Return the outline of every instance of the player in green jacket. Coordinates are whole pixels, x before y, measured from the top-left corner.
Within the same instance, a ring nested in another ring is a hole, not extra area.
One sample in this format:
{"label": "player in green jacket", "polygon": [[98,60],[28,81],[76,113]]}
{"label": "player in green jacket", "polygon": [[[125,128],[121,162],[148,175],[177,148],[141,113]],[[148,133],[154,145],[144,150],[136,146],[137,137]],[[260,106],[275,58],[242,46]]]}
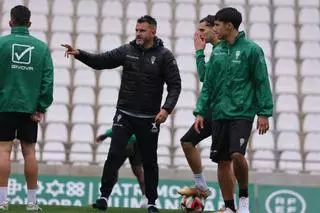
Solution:
{"label": "player in green jacket", "polygon": [[[126,155],[122,160],[122,164],[124,163],[127,158],[129,158],[129,160],[133,174],[135,175],[140,186],[143,196],[143,200],[140,207],[143,208],[147,208],[148,206],[147,198],[145,196],[145,187],[144,174],[141,157],[137,145],[136,135],[132,135],[129,139],[128,142],[126,150],[127,150]],[[99,143],[103,141],[107,138],[111,138],[112,136],[112,128],[110,128],[103,134],[99,135],[95,140]],[[118,177],[117,175],[115,178],[114,176],[114,180],[117,181]]]}
{"label": "player in green jacket", "polygon": [[[258,116],[257,127],[259,134],[263,134],[267,132],[269,128],[268,118],[272,116],[273,112],[273,102],[263,50],[257,44],[245,37],[245,33],[237,31],[242,21],[241,13],[234,8],[228,7],[220,10],[216,13],[215,30],[221,40],[222,40],[213,51],[213,60],[209,63],[210,68],[206,74],[202,90],[194,113],[196,116],[195,127],[198,132],[203,128],[203,117],[209,108],[212,112],[213,128],[213,140],[210,157],[213,161],[218,162],[233,163],[234,172],[239,185],[239,213],[249,213],[248,184],[248,165],[245,156],[247,144],[251,133],[253,120],[256,115]],[[229,187],[220,188],[231,199],[225,200],[226,209],[222,212],[229,213],[236,212],[232,195],[232,180],[231,176],[225,176],[224,182],[229,183]]]}
{"label": "player in green jacket", "polygon": [[40,210],[36,198],[38,169],[35,154],[35,146],[37,139],[38,122],[42,120],[44,114],[53,101],[53,66],[49,48],[45,43],[30,35],[28,29],[31,24],[30,19],[31,13],[28,8],[18,5],[11,9],[10,13],[11,17],[9,24],[11,28],[11,34],[0,37],[0,130],[0,210],[8,210],[7,195],[8,178],[10,173],[10,156],[14,139],[16,138],[20,140],[22,152],[25,162],[25,174],[28,192],[28,199],[27,210],[36,211]]}

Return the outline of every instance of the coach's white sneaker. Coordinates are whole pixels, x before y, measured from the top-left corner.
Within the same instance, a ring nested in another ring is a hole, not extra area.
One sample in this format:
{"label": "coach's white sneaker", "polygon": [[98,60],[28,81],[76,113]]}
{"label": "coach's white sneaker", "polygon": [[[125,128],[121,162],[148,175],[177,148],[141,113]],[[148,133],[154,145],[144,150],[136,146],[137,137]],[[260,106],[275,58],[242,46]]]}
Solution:
{"label": "coach's white sneaker", "polygon": [[0,211],[7,211],[9,207],[8,202],[2,202],[4,203],[0,204]]}
{"label": "coach's white sneaker", "polygon": [[31,203],[33,202],[29,203],[28,203],[26,207],[26,210],[29,211],[42,211],[42,210],[37,203]]}
{"label": "coach's white sneaker", "polygon": [[248,198],[244,197],[241,197],[239,200],[239,208],[237,212],[240,213],[250,213],[249,208],[249,198],[247,197]]}
{"label": "coach's white sneaker", "polygon": [[145,195],[142,197],[142,201],[140,207],[141,208],[148,208],[148,200]]}

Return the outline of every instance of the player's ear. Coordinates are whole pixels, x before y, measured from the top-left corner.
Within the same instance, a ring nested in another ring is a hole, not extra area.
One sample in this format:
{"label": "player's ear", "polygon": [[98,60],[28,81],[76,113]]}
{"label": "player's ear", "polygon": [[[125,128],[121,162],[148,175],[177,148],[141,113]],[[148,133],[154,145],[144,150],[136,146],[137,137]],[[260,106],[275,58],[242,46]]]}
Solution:
{"label": "player's ear", "polygon": [[11,29],[14,25],[13,21],[11,20],[10,19],[9,24],[9,25]]}
{"label": "player's ear", "polygon": [[27,27],[29,28],[31,26],[32,22],[28,22]]}

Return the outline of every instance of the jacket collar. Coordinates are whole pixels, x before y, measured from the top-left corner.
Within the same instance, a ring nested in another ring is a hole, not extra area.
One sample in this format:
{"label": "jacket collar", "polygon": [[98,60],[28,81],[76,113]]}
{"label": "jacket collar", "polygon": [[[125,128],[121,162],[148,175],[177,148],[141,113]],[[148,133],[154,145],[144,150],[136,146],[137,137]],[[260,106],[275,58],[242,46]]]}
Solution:
{"label": "jacket collar", "polygon": [[11,34],[16,34],[29,35],[29,32],[28,27],[22,26],[18,26],[16,27],[12,27],[11,32]]}
{"label": "jacket collar", "polygon": [[[157,48],[159,47],[163,47],[163,45],[164,47],[163,42],[160,38],[156,37],[154,39],[153,46],[150,48],[149,49]],[[136,40],[134,40],[130,42],[130,45],[135,46],[133,47],[143,50],[145,49],[139,45],[136,44]]]}

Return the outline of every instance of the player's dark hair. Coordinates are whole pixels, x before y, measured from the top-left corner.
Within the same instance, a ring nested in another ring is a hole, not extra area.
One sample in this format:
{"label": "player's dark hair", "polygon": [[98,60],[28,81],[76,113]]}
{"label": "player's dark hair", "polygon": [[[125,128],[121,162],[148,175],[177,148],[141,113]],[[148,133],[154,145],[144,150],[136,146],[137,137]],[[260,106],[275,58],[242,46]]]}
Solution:
{"label": "player's dark hair", "polygon": [[208,26],[212,26],[213,27],[214,26],[215,16],[213,15],[207,15],[207,16],[203,18],[198,22],[201,23],[206,22]]}
{"label": "player's dark hair", "polygon": [[233,24],[234,28],[238,30],[240,25],[242,21],[242,16],[240,12],[236,9],[231,7],[225,7],[227,8],[223,8],[216,13],[215,18],[218,21],[225,22],[225,23],[229,22]]}
{"label": "player's dark hair", "polygon": [[15,25],[20,26],[25,26],[29,24],[30,20],[31,14],[30,10],[26,7],[22,5],[17,5],[11,9],[10,16],[11,14],[11,20],[14,21]]}
{"label": "player's dark hair", "polygon": [[157,27],[157,23],[156,19],[149,15],[147,15],[140,17],[137,21],[137,23],[141,23],[146,22],[152,26],[156,28]]}

